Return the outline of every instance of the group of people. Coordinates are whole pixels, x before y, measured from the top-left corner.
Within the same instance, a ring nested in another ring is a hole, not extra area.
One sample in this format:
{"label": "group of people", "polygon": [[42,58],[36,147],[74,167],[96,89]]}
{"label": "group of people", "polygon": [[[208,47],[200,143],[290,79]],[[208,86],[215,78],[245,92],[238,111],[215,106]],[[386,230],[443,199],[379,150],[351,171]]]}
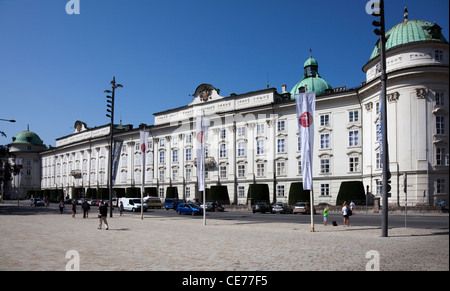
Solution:
{"label": "group of people", "polygon": [[[350,226],[350,217],[355,209],[355,204],[352,200],[348,207],[346,202],[343,203],[342,211],[343,215],[343,220],[344,228],[347,224],[347,227]],[[323,215],[323,222],[324,226],[327,226],[327,224],[329,207],[328,205],[324,208]]]}
{"label": "group of people", "polygon": [[[107,202],[106,202],[102,200],[99,205],[98,216],[99,220],[99,224],[98,229],[102,229],[102,225],[104,222],[107,231],[109,228],[107,221],[108,206]],[[89,214],[90,206],[86,199],[83,199],[85,200],[81,203],[81,207],[83,211],[83,218],[88,218]],[[71,205],[72,215],[73,218],[75,218],[77,210],[77,206],[76,201],[73,201]],[[60,215],[61,214],[63,214],[63,211],[65,207],[65,203],[62,199],[59,204]]]}

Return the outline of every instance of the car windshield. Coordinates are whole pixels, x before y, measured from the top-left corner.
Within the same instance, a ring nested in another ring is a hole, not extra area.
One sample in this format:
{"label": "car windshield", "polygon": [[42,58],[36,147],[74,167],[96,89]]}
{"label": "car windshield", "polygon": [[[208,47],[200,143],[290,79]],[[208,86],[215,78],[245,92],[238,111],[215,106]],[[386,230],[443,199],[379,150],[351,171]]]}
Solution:
{"label": "car windshield", "polygon": [[297,203],[296,206],[304,207],[305,205],[305,203]]}
{"label": "car windshield", "polygon": [[139,199],[132,199],[134,200],[130,200],[133,201],[135,203],[136,203],[140,204],[141,202],[141,200]]}
{"label": "car windshield", "polygon": [[198,208],[198,206],[194,204],[188,203],[190,204],[185,204],[188,205],[193,208]]}

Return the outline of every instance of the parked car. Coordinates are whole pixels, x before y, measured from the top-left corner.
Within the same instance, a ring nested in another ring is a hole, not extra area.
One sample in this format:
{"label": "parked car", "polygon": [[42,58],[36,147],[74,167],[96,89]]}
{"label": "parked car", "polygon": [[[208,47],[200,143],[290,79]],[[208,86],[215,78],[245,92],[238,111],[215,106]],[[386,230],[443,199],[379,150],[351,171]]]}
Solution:
{"label": "parked car", "polygon": [[30,201],[30,206],[35,206],[33,207],[41,206],[45,206],[45,201],[40,198],[31,198]]}
{"label": "parked car", "polygon": [[[206,211],[213,211],[224,212],[224,207],[219,203],[214,203],[214,205],[213,206],[213,202],[207,202],[206,205]],[[203,204],[199,206],[202,208],[205,209],[205,205]]]}
{"label": "parked car", "polygon": [[196,205],[192,203],[181,203],[177,205],[176,212],[179,214],[188,214],[192,215],[203,214],[203,209]]}
{"label": "parked car", "polygon": [[280,214],[286,213],[291,214],[293,213],[293,209],[286,203],[284,203],[278,202],[280,203],[275,203],[272,208],[272,212],[275,213],[282,213]]}
{"label": "parked car", "polygon": [[264,213],[268,212],[272,213],[272,207],[268,204],[263,202],[261,203],[255,203],[252,207],[252,212],[254,213],[259,212]]}
{"label": "parked car", "polygon": [[[304,214],[310,214],[310,203],[306,202],[297,202],[294,207],[293,213],[295,214],[299,213]],[[316,211],[314,207],[314,214],[316,214]]]}
{"label": "parked car", "polygon": [[159,197],[155,197],[149,196],[144,198],[144,203],[146,203],[149,209],[150,208],[156,208],[161,209],[162,207],[162,203],[160,198]]}
{"label": "parked car", "polygon": [[146,212],[148,207],[146,203],[143,203],[143,205],[141,205],[141,198],[119,198],[119,206],[122,201],[125,212],[126,211],[139,212],[141,211],[141,207],[143,207],[143,211]]}
{"label": "parked car", "polygon": [[184,201],[183,199],[171,198],[166,198],[164,204],[165,209],[167,210],[172,209],[176,210],[179,204],[179,203],[183,203]]}

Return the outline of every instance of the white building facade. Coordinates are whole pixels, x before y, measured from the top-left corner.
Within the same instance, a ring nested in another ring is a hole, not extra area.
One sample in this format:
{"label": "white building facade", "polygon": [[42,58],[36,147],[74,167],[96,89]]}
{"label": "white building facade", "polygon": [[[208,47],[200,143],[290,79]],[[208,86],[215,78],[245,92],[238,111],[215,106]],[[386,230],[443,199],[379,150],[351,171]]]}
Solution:
{"label": "white building facade", "polygon": [[[165,197],[168,187],[177,187],[179,197],[188,200],[202,199],[197,187],[195,116],[206,115],[211,121],[206,140],[207,156],[206,186],[226,185],[231,203],[246,204],[249,185],[254,183],[269,184],[271,202],[287,202],[291,183],[302,181],[298,129],[293,93],[299,90],[316,91],[315,131],[313,173],[315,203],[335,204],[340,185],[345,181],[361,181],[368,192],[376,196],[381,195],[380,147],[378,134],[380,94],[379,65],[380,60],[377,47],[363,70],[368,78],[357,88],[331,87],[318,75],[318,62],[311,57],[305,62],[303,79],[288,93],[284,85],[280,93],[274,88],[225,97],[220,96],[220,90],[209,84],[202,84],[196,89],[193,100],[185,106],[154,114],[153,126],[141,124],[140,129],[129,126],[117,126],[114,134],[115,140],[123,140],[123,144],[114,188],[142,187],[141,174],[145,171],[145,188],[154,188],[158,197]],[[404,205],[406,188],[409,205],[424,203],[434,205],[444,198],[448,204],[449,175],[449,45],[440,32],[440,27],[424,21],[409,21],[406,17],[403,22],[391,29],[387,49],[388,97],[387,112],[389,152],[392,188],[389,204]],[[86,194],[88,188],[108,188],[109,125],[90,129],[80,122],[74,133],[57,140],[57,147],[41,152],[41,189],[59,189],[70,196],[74,188]],[[140,163],[139,130],[149,131],[145,166]],[[410,35],[409,26],[421,28],[419,36],[404,37]],[[408,181],[404,186],[405,173]]]}

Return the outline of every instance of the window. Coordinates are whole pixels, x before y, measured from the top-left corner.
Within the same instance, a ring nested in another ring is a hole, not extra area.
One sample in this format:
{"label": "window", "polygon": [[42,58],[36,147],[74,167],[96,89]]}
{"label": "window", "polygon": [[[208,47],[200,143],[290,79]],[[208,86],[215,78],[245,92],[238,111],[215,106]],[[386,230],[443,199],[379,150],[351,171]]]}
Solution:
{"label": "window", "polygon": [[178,179],[178,169],[172,169],[172,179],[175,181],[179,180]]}
{"label": "window", "polygon": [[445,179],[437,179],[436,182],[436,194],[445,194],[446,192],[445,193],[446,189],[445,191],[446,186],[445,181],[446,183]]}
{"label": "window", "polygon": [[185,151],[185,160],[187,161],[191,161],[192,159],[192,148],[186,148]]}
{"label": "window", "polygon": [[280,197],[284,197],[285,195],[285,186],[283,185],[277,185],[277,196]]}
{"label": "window", "polygon": [[173,163],[177,163],[178,161],[178,150],[176,149],[175,148],[172,152],[172,161]]}
{"label": "window", "polygon": [[164,151],[160,151],[159,154],[159,161],[161,164],[165,162],[165,153]]}
{"label": "window", "polygon": [[445,159],[446,149],[444,148],[436,148],[436,165],[445,165]]}
{"label": "window", "polygon": [[277,132],[281,132],[285,131],[285,121],[283,120],[279,121],[277,123]]}
{"label": "window", "polygon": [[277,151],[278,153],[282,153],[286,152],[285,145],[285,139],[283,138],[281,138],[277,140]]}
{"label": "window", "polygon": [[178,146],[178,136],[174,136],[173,138],[172,136],[172,145],[174,146]]}
{"label": "window", "polygon": [[263,163],[258,163],[257,166],[257,177],[264,177],[265,175],[265,164]]}
{"label": "window", "polygon": [[326,133],[328,134],[321,134],[320,139],[321,139],[321,143],[320,148],[322,149],[326,149],[330,148],[330,134]]}
{"label": "window", "polygon": [[227,176],[227,167],[225,166],[220,166],[219,168],[219,172],[220,178],[225,178],[226,180]]}
{"label": "window", "polygon": [[445,117],[443,116],[436,116],[436,134],[445,134]]}
{"label": "window", "polygon": [[225,129],[221,129],[220,132],[220,139],[225,139],[226,137],[226,130]]}
{"label": "window", "polygon": [[349,114],[349,122],[351,123],[360,121],[359,120],[359,113],[356,109],[355,111],[350,111]]}
{"label": "window", "polygon": [[227,157],[226,148],[226,144],[220,144],[220,148],[219,155],[220,158],[225,158]]}
{"label": "window", "polygon": [[188,181],[192,180],[192,168],[186,168],[186,173],[185,177],[186,175],[186,180]]}
{"label": "window", "polygon": [[189,132],[187,135],[186,133],[186,137],[185,140],[187,144],[193,143],[192,142],[192,136]]}
{"label": "window", "polygon": [[238,186],[238,197],[245,197],[245,187],[243,186]]}
{"label": "window", "polygon": [[190,194],[191,193],[190,189],[191,191],[190,187],[187,187],[185,188],[186,198],[190,198]]}
{"label": "window", "polygon": [[350,157],[349,160],[349,171],[352,172],[358,172],[359,170],[359,157]]}
{"label": "window", "polygon": [[301,151],[301,138],[302,137],[298,136],[298,143],[297,150],[300,151]]}
{"label": "window", "polygon": [[276,163],[276,172],[277,176],[282,176],[286,175],[285,163],[284,161],[280,161]]}
{"label": "window", "polygon": [[263,154],[264,154],[264,140],[260,139],[258,140],[257,141],[257,153],[258,155]]}
{"label": "window", "polygon": [[321,191],[320,189],[321,192],[320,195],[323,196],[329,196],[329,184],[321,184],[321,189],[320,187]]}
{"label": "window", "polygon": [[265,131],[265,129],[264,124],[257,124],[257,135],[264,135]]}
{"label": "window", "polygon": [[160,138],[159,141],[159,145],[161,148],[165,147],[165,138]]}
{"label": "window", "polygon": [[320,115],[320,126],[326,126],[330,125],[330,118],[329,114],[324,114],[326,115]]}
{"label": "window", "polygon": [[323,174],[330,173],[330,159],[326,158],[322,158],[324,159],[321,159],[321,173]]}
{"label": "window", "polygon": [[238,155],[236,156],[241,157],[245,156],[245,142],[241,141],[239,142],[238,143]]}
{"label": "window", "polygon": [[238,165],[238,178],[245,178],[245,165]]}
{"label": "window", "polygon": [[163,169],[159,170],[159,179],[160,181],[164,181],[165,177],[165,171],[166,170]]}
{"label": "window", "polygon": [[381,155],[378,151],[376,154],[376,169],[380,169],[382,168],[381,165]]}
{"label": "window", "polygon": [[359,146],[359,131],[357,130],[353,130],[355,131],[349,131],[349,146]]}
{"label": "window", "polygon": [[298,175],[301,175],[302,173],[301,160],[298,160],[298,166],[297,167]]}
{"label": "window", "polygon": [[435,50],[435,55],[434,57],[436,61],[443,61],[443,51],[441,50]]}
{"label": "window", "polygon": [[237,130],[237,136],[240,137],[245,137],[246,132],[246,128],[244,127],[238,127]]}
{"label": "window", "polygon": [[436,92],[435,95],[435,102],[436,106],[443,106],[444,104],[444,93],[440,92]]}

